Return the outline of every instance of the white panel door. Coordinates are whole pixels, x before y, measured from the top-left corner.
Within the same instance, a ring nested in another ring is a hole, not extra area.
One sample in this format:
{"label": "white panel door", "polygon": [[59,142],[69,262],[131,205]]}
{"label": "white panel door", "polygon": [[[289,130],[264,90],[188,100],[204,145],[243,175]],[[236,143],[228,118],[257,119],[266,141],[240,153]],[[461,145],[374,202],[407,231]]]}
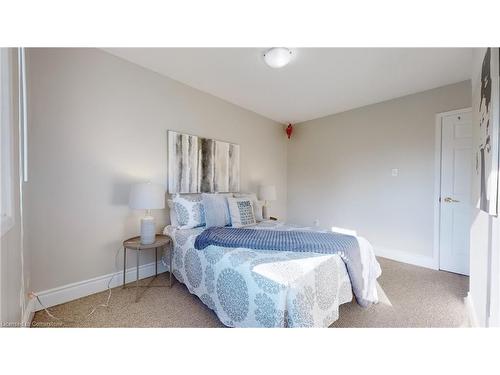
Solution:
{"label": "white panel door", "polygon": [[471,216],[471,188],[472,166],[472,124],[470,111],[442,117],[442,124],[441,186],[440,211],[440,269],[466,275],[469,275],[469,240]]}

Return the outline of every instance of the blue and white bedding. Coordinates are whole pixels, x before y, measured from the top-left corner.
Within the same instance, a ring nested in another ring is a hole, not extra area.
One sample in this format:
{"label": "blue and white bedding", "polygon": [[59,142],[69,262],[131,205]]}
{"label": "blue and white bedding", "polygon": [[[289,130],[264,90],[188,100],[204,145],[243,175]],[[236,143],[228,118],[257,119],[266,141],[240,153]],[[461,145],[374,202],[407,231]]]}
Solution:
{"label": "blue and white bedding", "polygon": [[[268,250],[302,252],[310,252],[322,254],[336,254],[340,255],[346,266],[350,278],[353,291],[359,304],[365,307],[376,301],[366,300],[365,295],[369,293],[367,289],[373,280],[375,282],[378,276],[376,267],[372,266],[378,262],[363,262],[361,251],[356,236],[339,233],[329,232],[290,230],[275,230],[249,229],[226,227],[213,227],[205,230],[195,239],[195,249],[202,250],[209,246],[217,246],[227,248],[233,248],[242,247],[255,250]],[[364,267],[372,267],[368,271],[369,278],[363,280],[363,271]],[[371,253],[373,260],[375,256]]]}
{"label": "blue and white bedding", "polygon": [[[190,292],[198,296],[202,302],[215,312],[223,324],[232,327],[327,327],[337,320],[339,305],[352,300],[352,291],[350,279],[344,262],[338,254],[322,254],[311,252],[302,252],[267,250],[254,250],[242,247],[224,247],[211,245],[199,251],[194,248],[195,240],[206,228],[180,229],[168,225],[164,232],[172,237],[174,243],[173,256],[173,274],[180,282],[185,284]],[[267,229],[283,231],[298,230],[303,231],[309,229],[287,225],[283,223],[265,221],[250,228],[255,229]],[[356,237],[364,260],[372,262],[376,273],[380,274],[380,268],[374,257],[365,255],[374,253],[369,243],[361,237]],[[367,285],[365,298],[369,301],[377,302],[376,282],[372,285]],[[368,273],[362,276],[369,279]]]}

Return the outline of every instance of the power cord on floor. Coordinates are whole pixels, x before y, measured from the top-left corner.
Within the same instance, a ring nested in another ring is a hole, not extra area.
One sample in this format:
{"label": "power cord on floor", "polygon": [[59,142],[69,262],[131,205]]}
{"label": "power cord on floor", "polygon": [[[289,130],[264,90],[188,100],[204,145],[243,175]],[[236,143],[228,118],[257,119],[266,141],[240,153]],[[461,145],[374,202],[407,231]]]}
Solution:
{"label": "power cord on floor", "polygon": [[108,296],[104,304],[95,305],[89,313],[81,318],[68,320],[69,319],[63,319],[56,316],[51,313],[49,309],[42,302],[39,296],[32,292],[29,294],[31,298],[32,297],[36,298],[38,302],[43,309],[47,314],[51,318],[61,322],[73,324],[83,321],[87,319],[92,315],[93,315],[96,310],[101,307],[105,308],[109,307],[109,303],[111,298],[112,293],[111,284],[113,279],[119,272],[117,264],[117,259],[120,252],[123,248],[119,248],[115,255],[115,271],[112,276],[108,282],[107,288],[108,292]]}

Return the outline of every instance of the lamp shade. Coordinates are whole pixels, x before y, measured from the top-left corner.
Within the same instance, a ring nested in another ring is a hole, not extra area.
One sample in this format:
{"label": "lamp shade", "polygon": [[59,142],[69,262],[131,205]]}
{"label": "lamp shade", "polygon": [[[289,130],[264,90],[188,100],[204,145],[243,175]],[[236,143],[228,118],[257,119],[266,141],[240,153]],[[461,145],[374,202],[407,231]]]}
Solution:
{"label": "lamp shade", "polygon": [[130,208],[135,209],[161,209],[165,208],[165,191],[162,185],[155,184],[148,182],[150,183],[141,183],[132,185],[130,193],[129,202]]}
{"label": "lamp shade", "polygon": [[276,200],[276,187],[273,185],[267,185],[265,186],[260,186],[259,189],[259,196],[260,200],[271,201]]}

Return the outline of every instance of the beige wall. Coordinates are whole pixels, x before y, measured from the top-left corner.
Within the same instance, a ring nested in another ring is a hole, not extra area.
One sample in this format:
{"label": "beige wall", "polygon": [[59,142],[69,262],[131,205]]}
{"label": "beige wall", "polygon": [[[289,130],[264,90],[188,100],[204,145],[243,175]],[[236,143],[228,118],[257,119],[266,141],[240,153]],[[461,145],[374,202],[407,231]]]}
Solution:
{"label": "beige wall", "polygon": [[[290,221],[310,225],[318,218],[322,227],[338,226],[357,230],[359,234],[366,237],[379,250],[403,253],[425,259],[433,256],[433,225],[435,142],[435,117],[437,113],[471,106],[471,90],[470,81],[456,84],[372,105],[300,124],[296,128],[288,149],[288,217]],[[399,177],[391,177],[392,168],[399,168]]]}
{"label": "beige wall", "polygon": [[13,208],[14,226],[6,233],[1,237],[0,248],[0,273],[1,277],[0,284],[1,285],[0,292],[1,307],[0,312],[0,321],[5,324],[10,323],[18,323],[29,317],[29,312],[26,313],[28,306],[29,299],[27,294],[31,287],[30,268],[31,260],[29,252],[27,248],[22,246],[21,236],[22,230],[21,220],[19,178],[19,148],[18,125],[18,104],[17,79],[18,75],[17,66],[17,50],[13,49],[9,49],[12,71],[12,80],[11,84],[12,90],[12,105],[11,110],[12,132],[12,154],[13,158],[12,163],[12,176]]}
{"label": "beige wall", "polygon": [[[148,179],[166,185],[166,130],[171,129],[241,144],[241,189],[255,191],[261,182],[276,183],[279,201],[273,202],[271,213],[294,222],[310,225],[318,218],[322,227],[338,226],[356,229],[377,247],[427,257],[432,256],[435,113],[471,106],[471,85],[465,82],[361,108],[297,125],[290,142],[284,137],[282,126],[255,114],[98,50],[92,49],[30,49],[28,55],[30,120],[29,139],[30,180],[25,192],[26,242],[33,255],[32,285],[34,291],[42,291],[114,272],[121,267],[121,258],[116,268],[114,256],[124,238],[137,234],[140,213],[130,211],[127,204],[130,183]],[[167,211],[157,211],[158,231],[168,222]],[[391,177],[391,168],[399,168],[399,177]],[[145,256],[140,263],[151,263],[152,257]],[[2,282],[6,272],[2,256]],[[471,258],[471,274],[474,266]]]}
{"label": "beige wall", "polygon": [[[124,239],[137,234],[140,213],[134,213],[127,207],[129,187],[134,182],[148,179],[166,185],[167,173],[166,137],[168,129],[234,142],[241,145],[241,189],[255,191],[258,185],[265,182],[276,185],[279,199],[273,203],[271,213],[286,218],[286,141],[282,126],[270,120],[125,61],[102,51],[93,49],[30,49],[28,55],[30,115],[29,144],[30,182],[26,191],[27,243],[33,250],[33,289],[41,291],[107,274],[116,271],[114,256]],[[167,211],[155,212],[159,231],[167,222]],[[141,263],[151,262],[153,257],[144,257]]]}
{"label": "beige wall", "polygon": [[[500,326],[500,221],[498,217],[493,217],[478,209],[474,206],[472,210],[472,219],[470,239],[470,301],[474,309],[475,317],[479,326]],[[479,116],[480,86],[480,75],[485,49],[475,49],[472,78],[473,106],[473,129],[478,130]],[[476,203],[476,199],[479,195],[477,182],[473,186],[473,202]],[[476,131],[472,134],[475,138],[474,144],[478,144],[476,140],[480,133]]]}

